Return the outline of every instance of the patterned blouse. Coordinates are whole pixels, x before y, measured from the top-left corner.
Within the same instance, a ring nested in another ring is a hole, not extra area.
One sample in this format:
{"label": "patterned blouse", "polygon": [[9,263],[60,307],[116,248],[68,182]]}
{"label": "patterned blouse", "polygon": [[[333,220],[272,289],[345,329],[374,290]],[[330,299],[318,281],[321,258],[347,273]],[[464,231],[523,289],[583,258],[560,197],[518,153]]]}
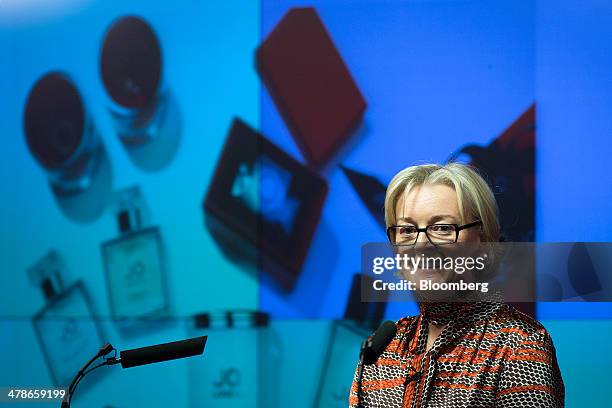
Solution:
{"label": "patterned blouse", "polygon": [[[557,363],[555,349],[550,336],[541,324],[511,306],[497,302],[480,302],[476,303],[443,303],[421,304],[421,313],[417,316],[403,318],[397,322],[397,334],[374,364],[364,366],[362,381],[362,407],[378,407],[382,408],[495,407],[522,408],[564,407],[564,385]],[[429,351],[426,352],[428,322],[439,324],[447,323]],[[349,398],[350,407],[358,407],[356,371]]]}

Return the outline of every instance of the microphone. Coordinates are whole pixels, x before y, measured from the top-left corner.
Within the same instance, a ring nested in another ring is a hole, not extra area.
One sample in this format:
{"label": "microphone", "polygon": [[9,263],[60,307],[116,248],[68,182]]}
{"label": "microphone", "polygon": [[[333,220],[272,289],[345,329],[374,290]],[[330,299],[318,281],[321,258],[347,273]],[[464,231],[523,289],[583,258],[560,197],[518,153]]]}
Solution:
{"label": "microphone", "polygon": [[189,357],[202,354],[207,340],[207,335],[195,338],[156,345],[128,350],[121,351],[119,361],[123,369],[127,368],[160,362]]}
{"label": "microphone", "polygon": [[358,387],[357,391],[358,407],[362,407],[362,386],[363,368],[364,364],[373,364],[384,351],[387,346],[395,336],[397,332],[397,328],[395,323],[391,321],[384,321],[374,333],[363,341],[361,346],[358,367]]}
{"label": "microphone", "polygon": [[[103,366],[109,366],[121,363],[122,368],[127,368],[171,360],[195,356],[202,354],[207,340],[207,335],[194,338],[151,346],[128,350],[120,352],[120,358],[112,357],[104,357],[114,351],[116,357],[116,350],[110,343],[106,343],[83,367],[74,377],[65,394],[62,401],[61,408],[70,408],[72,398],[77,386],[88,373]],[[95,361],[102,357],[102,362],[92,367],[91,366]]]}
{"label": "microphone", "polygon": [[374,334],[366,339],[362,345],[363,360],[364,364],[373,364],[383,352],[396,334],[397,330],[395,323],[391,321],[384,321],[379,327],[374,333]]}

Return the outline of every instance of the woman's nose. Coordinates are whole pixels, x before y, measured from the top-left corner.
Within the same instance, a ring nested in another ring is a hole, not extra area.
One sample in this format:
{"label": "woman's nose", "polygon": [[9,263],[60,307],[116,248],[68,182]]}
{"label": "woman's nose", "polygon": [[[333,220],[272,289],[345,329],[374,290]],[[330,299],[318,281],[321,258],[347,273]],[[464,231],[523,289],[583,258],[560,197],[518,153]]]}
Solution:
{"label": "woman's nose", "polygon": [[429,243],[429,241],[425,232],[420,232],[417,238],[416,246],[421,246],[425,245]]}

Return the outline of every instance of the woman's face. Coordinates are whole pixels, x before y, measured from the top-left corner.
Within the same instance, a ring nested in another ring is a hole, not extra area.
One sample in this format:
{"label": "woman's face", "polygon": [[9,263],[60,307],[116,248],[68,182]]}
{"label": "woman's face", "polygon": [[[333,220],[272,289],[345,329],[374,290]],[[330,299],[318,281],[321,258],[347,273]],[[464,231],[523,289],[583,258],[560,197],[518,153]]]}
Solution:
{"label": "woman's face", "polygon": [[[440,184],[418,186],[400,196],[396,205],[396,225],[411,225],[421,228],[434,224],[456,224],[460,225],[474,221],[473,219],[461,220],[456,194],[453,188]],[[459,245],[452,245],[436,248],[428,240],[425,233],[421,232],[418,236],[416,246],[409,251],[413,257],[419,259],[423,257],[438,257],[453,256],[453,250]],[[403,271],[404,278],[419,284],[419,280],[428,280],[434,282],[446,282],[453,281],[458,276],[453,276],[455,272],[447,269],[446,270],[418,268]],[[472,242],[477,243],[481,242],[480,228],[468,228],[460,231],[456,242],[463,243]],[[461,278],[471,280],[469,274],[464,274]]]}
{"label": "woman's face", "polygon": [[[413,225],[422,228],[432,224],[440,223],[455,224],[462,225],[463,221],[461,220],[455,190],[445,185],[439,184],[430,185],[416,186],[410,191],[401,195],[397,201],[396,210],[396,225]],[[480,228],[469,228],[459,231],[458,242],[480,242]],[[420,233],[418,239],[418,243],[428,243],[427,239],[424,233]],[[464,222],[470,222],[474,220],[469,219]]]}

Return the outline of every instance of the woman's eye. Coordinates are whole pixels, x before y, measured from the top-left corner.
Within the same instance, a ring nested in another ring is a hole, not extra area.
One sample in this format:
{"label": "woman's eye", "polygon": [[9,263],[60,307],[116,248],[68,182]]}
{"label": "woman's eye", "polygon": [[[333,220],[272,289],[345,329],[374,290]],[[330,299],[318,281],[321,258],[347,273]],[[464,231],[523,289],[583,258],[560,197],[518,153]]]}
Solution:
{"label": "woman's eye", "polygon": [[451,233],[454,231],[454,227],[451,225],[433,225],[432,228],[433,231],[437,233]]}
{"label": "woman's eye", "polygon": [[400,230],[400,234],[405,235],[409,235],[414,233],[415,232],[415,228],[413,227],[401,227]]}

